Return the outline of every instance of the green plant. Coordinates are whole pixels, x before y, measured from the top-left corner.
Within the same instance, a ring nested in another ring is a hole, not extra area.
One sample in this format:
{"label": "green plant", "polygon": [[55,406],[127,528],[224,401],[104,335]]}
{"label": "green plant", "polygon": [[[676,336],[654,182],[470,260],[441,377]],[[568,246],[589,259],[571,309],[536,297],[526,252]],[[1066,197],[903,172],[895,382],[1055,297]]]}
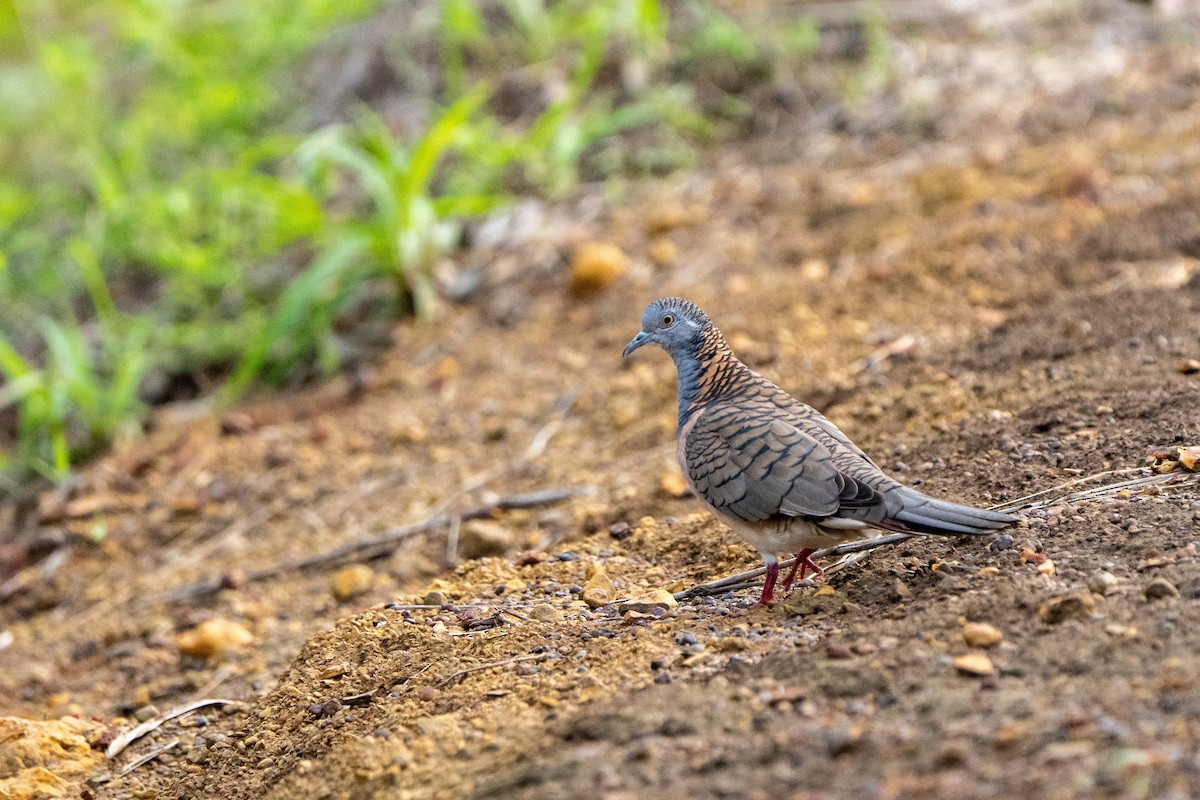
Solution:
{"label": "green plant", "polygon": [[848,101],[852,103],[862,102],[884,90],[893,77],[894,67],[888,33],[886,12],[880,0],[870,0],[860,15],[866,46],[865,58],[859,67],[849,72],[846,80],[844,92]]}
{"label": "green plant", "polygon": [[433,185],[438,165],[451,154],[459,137],[487,95],[481,87],[464,96],[444,112],[416,142],[406,142],[394,136],[376,115],[364,109],[354,127],[338,126],[323,130],[308,138],[297,151],[297,161],[313,192],[331,206],[344,205],[345,194],[355,188],[366,196],[366,208],[350,203],[350,213],[329,213],[315,239],[317,255],[308,267],[286,288],[273,313],[259,331],[226,386],[228,396],[238,395],[269,366],[272,378],[281,378],[303,356],[314,351],[326,369],[337,365],[337,349],[333,341],[333,322],[356,300],[357,290],[370,280],[383,277],[391,283],[396,299],[423,319],[432,316],[436,297],[431,273],[436,260],[450,250],[461,236],[461,219],[490,210],[498,199],[483,193],[457,194],[435,193]]}
{"label": "green plant", "polygon": [[[0,44],[13,44],[19,56],[0,68],[0,269],[0,407],[16,426],[0,432],[0,471],[62,477],[72,463],[141,421],[149,404],[164,399],[177,378],[230,402],[257,381],[280,382],[334,370],[345,355],[347,322],[367,311],[431,316],[435,310],[434,266],[458,247],[464,222],[524,192],[562,195],[581,180],[688,164],[694,138],[712,135],[687,83],[646,81],[669,56],[667,13],[658,0],[502,0],[493,15],[471,0],[436,0],[439,74],[426,84],[434,93],[420,99],[441,110],[427,127],[406,139],[365,108],[349,123],[306,134],[302,86],[296,76],[307,51],[334,27],[372,11],[382,0],[99,0],[82,6],[65,0],[21,1],[0,10]],[[499,119],[487,105],[492,78],[518,74],[546,80],[544,103],[518,119]],[[736,43],[737,27],[730,21],[717,35]]]}

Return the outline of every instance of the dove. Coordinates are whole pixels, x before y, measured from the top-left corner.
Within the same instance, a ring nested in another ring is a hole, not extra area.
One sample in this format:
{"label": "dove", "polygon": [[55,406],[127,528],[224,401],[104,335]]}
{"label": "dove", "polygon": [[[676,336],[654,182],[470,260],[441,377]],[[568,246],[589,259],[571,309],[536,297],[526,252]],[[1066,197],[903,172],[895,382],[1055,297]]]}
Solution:
{"label": "dove", "polygon": [[651,302],[642,316],[641,329],[624,349],[623,358],[651,343],[664,349],[675,362],[678,382],[677,458],[688,486],[716,516],[758,550],[767,568],[760,605],[772,604],[779,571],[779,553],[795,553],[795,561],[782,589],[789,590],[799,568],[801,580],[808,569],[821,572],[811,557],[815,550],[882,531],[949,536],[990,534],[1017,522],[1012,515],[933,498],[888,476],[830,420],[742,363],[734,354],[720,331],[697,305],[680,297],[666,297]]}

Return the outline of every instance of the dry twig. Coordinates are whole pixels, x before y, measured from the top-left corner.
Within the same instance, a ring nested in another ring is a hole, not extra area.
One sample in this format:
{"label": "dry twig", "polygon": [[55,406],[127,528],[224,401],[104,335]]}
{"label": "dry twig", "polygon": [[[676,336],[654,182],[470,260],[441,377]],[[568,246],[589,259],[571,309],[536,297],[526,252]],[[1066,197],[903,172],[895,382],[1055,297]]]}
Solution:
{"label": "dry twig", "polygon": [[229,705],[237,701],[222,699],[202,699],[171,709],[152,718],[119,736],[108,746],[105,754],[107,758],[112,759],[121,752],[130,744],[168,721],[205,707],[216,705]]}
{"label": "dry twig", "polygon": [[159,747],[153,749],[134,760],[117,772],[115,777],[122,777],[143,765],[157,758],[164,753],[179,745],[180,740],[176,738]]}
{"label": "dry twig", "polygon": [[[677,601],[699,596],[729,592],[766,573],[766,567],[757,568],[707,583],[698,585],[672,595]],[[823,558],[835,555],[843,555],[867,551],[883,546],[900,542],[911,538],[912,534],[893,534],[877,538],[850,542],[819,550],[812,554],[812,558]],[[795,559],[782,560],[779,565],[781,569],[790,567]]]}
{"label": "dry twig", "polygon": [[528,661],[540,661],[555,657],[550,653],[540,653],[519,656],[470,667],[455,672],[438,682],[435,686],[443,686],[469,674],[476,672]]}
{"label": "dry twig", "polygon": [[[351,557],[360,560],[369,560],[387,552],[404,539],[449,525],[456,519],[465,520],[481,518],[499,509],[526,508],[552,504],[591,492],[589,487],[562,487],[514,495],[485,502],[453,515],[436,516],[419,523],[394,529],[378,536],[350,542],[317,555],[283,561],[267,567],[247,572],[244,577],[245,582],[255,582],[289,572],[327,565]],[[151,598],[149,602],[174,602],[214,593],[223,587],[222,579],[214,579],[178,588],[166,594]]]}
{"label": "dry twig", "polygon": [[[991,508],[1008,512],[1037,509],[1081,501],[1091,501],[1116,494],[1123,490],[1165,484],[1170,487],[1200,483],[1200,474],[1144,474],[1132,479],[1068,494],[1049,500],[1030,503],[1024,502],[1045,494],[1105,477],[1147,471],[1144,467],[1135,469],[1110,470],[1079,478]],[[697,585],[673,595],[677,601],[699,596],[730,592],[757,585],[754,579],[766,573],[765,566],[706,583]],[[916,534],[897,533],[877,538],[851,542],[820,550],[812,554],[813,558],[862,553],[920,536]],[[787,559],[779,563],[781,569],[790,567],[795,559]],[[839,562],[824,571],[832,572],[846,562]]]}

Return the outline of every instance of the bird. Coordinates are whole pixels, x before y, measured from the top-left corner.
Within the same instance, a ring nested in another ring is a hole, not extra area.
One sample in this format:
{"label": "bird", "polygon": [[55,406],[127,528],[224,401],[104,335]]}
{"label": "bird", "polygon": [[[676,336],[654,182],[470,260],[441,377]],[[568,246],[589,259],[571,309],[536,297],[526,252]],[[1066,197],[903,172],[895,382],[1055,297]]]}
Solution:
{"label": "bird", "polygon": [[815,550],[879,531],[951,536],[989,534],[1016,523],[1016,516],[933,498],[888,476],[831,421],[740,361],[709,317],[695,303],[677,296],[653,300],[642,314],[641,329],[623,350],[623,359],[646,345],[656,345],[670,354],[677,371],[678,399],[677,457],[687,484],[715,515],[757,549],[767,568],[759,605],[771,605],[779,572],[779,552],[797,555],[782,590],[789,591],[799,569],[802,580],[807,570],[822,571],[811,558]]}

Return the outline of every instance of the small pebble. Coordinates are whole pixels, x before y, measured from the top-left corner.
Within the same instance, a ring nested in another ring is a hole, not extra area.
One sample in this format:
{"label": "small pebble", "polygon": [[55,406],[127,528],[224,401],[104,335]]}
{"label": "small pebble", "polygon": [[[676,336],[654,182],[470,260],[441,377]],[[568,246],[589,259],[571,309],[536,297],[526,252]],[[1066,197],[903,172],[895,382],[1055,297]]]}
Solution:
{"label": "small pebble", "polygon": [[1075,618],[1088,618],[1095,612],[1096,601],[1091,593],[1082,592],[1053,598],[1040,605],[1039,615],[1046,624],[1058,624],[1068,619]]}
{"label": "small pebble", "polygon": [[227,650],[246,647],[253,642],[253,636],[245,627],[235,622],[219,618],[215,618],[206,621],[194,629],[179,634],[176,638],[176,646],[185,655],[197,658],[209,658]]}
{"label": "small pebble", "polygon": [[954,658],[953,663],[956,669],[961,673],[973,676],[987,676],[993,674],[994,667],[989,657],[982,653],[970,653]]}
{"label": "small pebble", "polygon": [[1003,633],[995,627],[987,623],[969,622],[963,626],[962,633],[964,640],[969,646],[987,649],[994,647],[1002,641]]}
{"label": "small pebble", "polygon": [[628,265],[628,260],[625,254],[617,245],[606,242],[590,242],[580,245],[574,252],[570,267],[570,282],[572,292],[578,296],[599,292],[605,289],[624,274]]}
{"label": "small pebble", "polygon": [[1153,599],[1176,598],[1180,596],[1178,589],[1170,580],[1160,576],[1152,580],[1146,587],[1144,591],[1145,598]]}
{"label": "small pebble", "polygon": [[1012,535],[1008,534],[1001,534],[992,541],[989,545],[989,549],[995,552],[1011,549],[1014,545],[1015,541]]}
{"label": "small pebble", "polygon": [[140,707],[134,711],[134,717],[139,723],[144,722],[156,716],[160,713],[159,709],[152,704],[148,704]]}
{"label": "small pebble", "polygon": [[330,580],[330,589],[334,598],[340,602],[344,602],[352,598],[370,591],[374,584],[375,578],[375,573],[370,567],[364,564],[356,564],[342,569],[335,573]]}
{"label": "small pebble", "polygon": [[1107,571],[1102,570],[1093,574],[1088,581],[1088,589],[1092,592],[1102,596],[1106,595],[1118,585],[1118,580],[1116,576]]}
{"label": "small pebble", "polygon": [[549,623],[556,623],[561,621],[562,615],[559,610],[548,604],[539,604],[534,606],[527,612],[530,617],[538,622]]}
{"label": "small pebble", "polygon": [[843,660],[850,659],[853,654],[850,649],[844,646],[835,644],[831,644],[827,646],[826,651],[828,658],[836,660]]}

